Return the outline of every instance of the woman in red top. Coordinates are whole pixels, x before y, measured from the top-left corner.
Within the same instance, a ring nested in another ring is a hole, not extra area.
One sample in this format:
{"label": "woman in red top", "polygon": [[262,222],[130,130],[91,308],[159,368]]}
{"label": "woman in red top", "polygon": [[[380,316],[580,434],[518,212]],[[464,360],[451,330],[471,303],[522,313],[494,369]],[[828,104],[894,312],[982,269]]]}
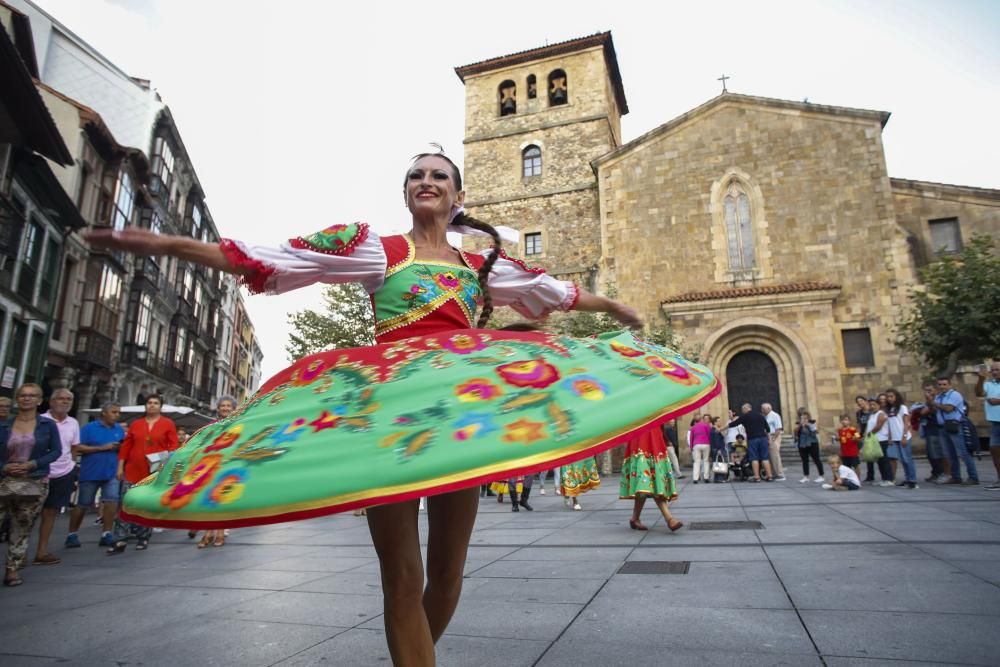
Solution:
{"label": "woman in red top", "polygon": [[[146,398],[144,417],[135,420],[130,426],[120,448],[117,478],[122,481],[122,495],[130,487],[144,479],[151,473],[149,460],[146,455],[178,449],[178,441],[176,427],[173,421],[161,415],[162,399],[157,395],[151,395]],[[137,539],[136,550],[146,550],[152,532],[152,528],[129,523],[119,518],[115,520],[114,532],[114,545],[106,551],[110,555],[123,552],[126,548],[128,536],[133,533]]]}

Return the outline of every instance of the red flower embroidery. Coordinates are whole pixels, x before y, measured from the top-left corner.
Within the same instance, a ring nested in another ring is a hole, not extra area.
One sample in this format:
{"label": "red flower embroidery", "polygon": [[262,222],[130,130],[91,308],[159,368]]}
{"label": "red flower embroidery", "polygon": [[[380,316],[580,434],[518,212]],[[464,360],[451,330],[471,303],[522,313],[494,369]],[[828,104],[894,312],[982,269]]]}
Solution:
{"label": "red flower embroidery", "polygon": [[517,387],[530,387],[540,389],[547,387],[560,379],[559,371],[556,367],[540,359],[532,359],[530,360],[516,361],[498,366],[495,370],[505,382]]}
{"label": "red flower embroidery", "polygon": [[243,424],[237,424],[224,432],[215,439],[205,450],[206,453],[211,452],[218,451],[229,447],[236,443],[243,429]]}
{"label": "red flower embroidery", "polygon": [[182,508],[190,503],[196,493],[203,487],[210,482],[216,473],[222,462],[222,455],[216,454],[208,454],[203,456],[191,467],[177,484],[163,494],[161,498],[161,504],[175,510]]}
{"label": "red flower embroidery", "polygon": [[650,355],[645,358],[646,364],[658,371],[665,377],[680,384],[689,385],[695,385],[699,382],[684,366],[673,363],[657,356]]}
{"label": "red flower embroidery", "polygon": [[467,354],[485,349],[486,345],[479,337],[462,334],[457,334],[442,342],[442,347],[447,350],[457,354]]}

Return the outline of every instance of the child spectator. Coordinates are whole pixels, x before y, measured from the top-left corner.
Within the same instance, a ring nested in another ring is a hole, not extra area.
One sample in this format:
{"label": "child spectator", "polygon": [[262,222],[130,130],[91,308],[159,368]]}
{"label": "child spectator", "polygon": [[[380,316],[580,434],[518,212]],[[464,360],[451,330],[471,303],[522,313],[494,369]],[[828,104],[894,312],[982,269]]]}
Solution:
{"label": "child spectator", "polygon": [[840,444],[840,457],[845,465],[855,470],[858,474],[860,470],[859,450],[861,439],[861,435],[857,428],[853,426],[849,415],[845,414],[840,417],[841,428],[838,431],[838,437]]}
{"label": "child spectator", "polygon": [[834,455],[828,458],[828,463],[832,469],[834,478],[832,484],[823,484],[824,489],[839,491],[852,491],[860,489],[860,480],[855,470],[843,464],[843,460],[838,456]]}

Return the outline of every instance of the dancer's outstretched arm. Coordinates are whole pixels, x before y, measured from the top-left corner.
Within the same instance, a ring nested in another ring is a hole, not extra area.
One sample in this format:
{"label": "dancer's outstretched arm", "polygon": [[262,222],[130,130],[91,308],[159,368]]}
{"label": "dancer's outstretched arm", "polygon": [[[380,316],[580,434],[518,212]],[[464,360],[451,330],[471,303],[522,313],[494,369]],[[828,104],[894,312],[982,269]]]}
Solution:
{"label": "dancer's outstretched arm", "polygon": [[607,313],[624,325],[630,328],[642,329],[643,324],[642,319],[636,310],[631,307],[621,303],[592,293],[579,287],[579,296],[572,310]]}
{"label": "dancer's outstretched arm", "polygon": [[160,256],[167,255],[222,271],[239,274],[247,272],[247,269],[231,265],[222,251],[218,243],[205,243],[189,237],[159,234],[143,229],[128,228],[123,230],[96,229],[85,232],[83,236],[93,246],[125,251],[139,256]]}

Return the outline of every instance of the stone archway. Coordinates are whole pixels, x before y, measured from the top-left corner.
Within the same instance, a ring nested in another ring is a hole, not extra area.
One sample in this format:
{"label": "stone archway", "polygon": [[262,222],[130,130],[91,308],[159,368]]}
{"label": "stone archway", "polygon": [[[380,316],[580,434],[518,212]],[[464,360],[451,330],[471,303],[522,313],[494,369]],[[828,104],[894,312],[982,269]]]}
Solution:
{"label": "stone archway", "polygon": [[[776,377],[777,400],[768,400],[785,419],[794,415],[798,407],[813,408],[816,399],[814,367],[807,348],[795,334],[778,323],[762,318],[744,318],[732,321],[709,337],[705,342],[706,356],[705,362],[724,383],[732,363],[736,363],[735,370],[739,371],[741,363],[749,372],[768,373],[768,383],[773,379],[772,372]],[[775,389],[759,388],[765,391],[756,391],[761,397],[751,396],[739,400],[752,403],[757,410],[764,394]],[[722,405],[720,401],[713,407],[722,415],[729,406],[738,409],[739,405]],[[755,359],[758,365],[756,372],[745,362]],[[764,358],[774,366],[773,371],[765,369]],[[729,393],[727,388],[722,401],[729,403]]]}

